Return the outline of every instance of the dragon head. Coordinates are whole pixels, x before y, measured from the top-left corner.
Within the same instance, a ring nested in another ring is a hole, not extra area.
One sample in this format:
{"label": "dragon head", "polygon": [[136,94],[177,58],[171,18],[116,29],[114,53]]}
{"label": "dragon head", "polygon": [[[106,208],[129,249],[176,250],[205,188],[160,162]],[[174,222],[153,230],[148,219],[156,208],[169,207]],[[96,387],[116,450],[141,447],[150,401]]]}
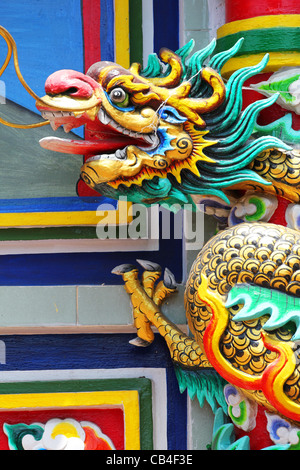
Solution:
{"label": "dragon head", "polygon": [[258,153],[279,143],[278,139],[268,137],[249,141],[258,112],[275,101],[276,96],[253,105],[241,116],[242,94],[242,85],[246,79],[262,70],[266,63],[267,57],[257,66],[243,69],[225,84],[220,74],[221,67],[239,49],[239,43],[229,51],[217,54],[208,60],[215,47],[215,40],[209,46],[187,58],[193,47],[192,41],[175,53],[167,49],[161,50],[159,59],[155,54],[150,56],[147,68],[142,72],[139,64],[133,64],[129,70],[110,62],[99,62],[91,66],[86,74],[70,70],[57,71],[48,78],[45,85],[46,95],[36,104],[43,117],[49,121],[55,130],[62,124],[66,132],[85,124],[85,140],[63,139],[48,136],[40,141],[42,147],[59,152],[86,155],[81,171],[81,178],[90,187],[103,195],[114,198],[125,196],[131,201],[150,204],[162,201],[187,203],[190,194],[201,194],[216,195],[227,201],[225,190],[244,181],[267,183],[247,167]]}

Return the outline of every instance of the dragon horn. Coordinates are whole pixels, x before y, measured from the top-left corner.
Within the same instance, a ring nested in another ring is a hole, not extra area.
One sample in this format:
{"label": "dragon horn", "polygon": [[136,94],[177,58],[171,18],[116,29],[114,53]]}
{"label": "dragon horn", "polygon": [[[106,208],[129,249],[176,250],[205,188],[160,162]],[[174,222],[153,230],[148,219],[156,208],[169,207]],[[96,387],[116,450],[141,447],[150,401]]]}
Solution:
{"label": "dragon horn", "polygon": [[[159,55],[161,60],[165,63],[170,65],[171,71],[168,76],[165,77],[147,78],[147,81],[158,87],[173,88],[179,85],[183,70],[181,58],[175,53],[168,49],[162,48]],[[141,67],[138,63],[133,63],[130,69],[135,74],[139,75]]]}
{"label": "dragon horn", "polygon": [[[212,111],[222,104],[225,99],[226,95],[226,88],[221,76],[214,70],[209,67],[205,67],[201,72],[201,78],[207,82],[211,86],[213,91],[211,96],[207,98],[191,98],[187,97],[183,98],[180,102],[180,106],[187,110],[187,114],[191,113],[197,113],[197,114],[210,112]],[[181,86],[185,84],[183,83]]]}
{"label": "dragon horn", "polygon": [[163,91],[160,94],[160,89],[158,86],[155,91],[163,99],[168,102],[169,105],[175,107],[181,115],[185,116],[188,120],[201,127],[206,127],[206,122],[202,119],[201,114],[213,111],[215,109],[223,103],[226,97],[226,87],[220,75],[214,70],[206,66],[205,68],[198,72],[201,73],[201,78],[211,86],[212,90],[211,96],[204,98],[193,98],[189,96],[192,85],[191,84],[191,80],[182,82],[178,87],[173,90]]}

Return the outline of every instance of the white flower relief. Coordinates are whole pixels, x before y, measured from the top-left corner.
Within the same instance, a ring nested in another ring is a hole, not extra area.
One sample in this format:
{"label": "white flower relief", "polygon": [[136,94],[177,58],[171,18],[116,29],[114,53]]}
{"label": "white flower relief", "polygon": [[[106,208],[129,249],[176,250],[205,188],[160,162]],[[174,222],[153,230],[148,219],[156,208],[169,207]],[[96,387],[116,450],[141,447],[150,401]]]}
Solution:
{"label": "white flower relief", "polygon": [[35,423],[44,428],[44,433],[41,440],[37,440],[30,434],[24,436],[22,440],[22,444],[25,450],[84,450],[85,432],[80,423],[73,419],[69,418],[64,420],[58,419],[51,419],[44,425],[39,423]]}

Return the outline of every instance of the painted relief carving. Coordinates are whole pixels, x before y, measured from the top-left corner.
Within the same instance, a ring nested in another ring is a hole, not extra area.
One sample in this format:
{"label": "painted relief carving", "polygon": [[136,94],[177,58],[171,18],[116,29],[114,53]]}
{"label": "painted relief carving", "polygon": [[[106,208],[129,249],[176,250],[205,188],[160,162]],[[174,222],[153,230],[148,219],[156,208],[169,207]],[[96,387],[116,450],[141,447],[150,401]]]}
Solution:
{"label": "painted relief carving", "polygon": [[[127,292],[141,300],[138,306],[140,317],[155,326],[168,344],[173,362],[186,369],[213,368],[228,382],[242,389],[245,394],[268,409],[274,411],[279,411],[285,416],[297,421],[299,416],[299,406],[297,398],[297,361],[295,355],[295,343],[298,339],[299,291],[300,283],[299,272],[299,235],[294,231],[273,225],[243,223],[221,232],[208,242],[195,261],[190,273],[185,292],[185,306],[189,327],[195,339],[188,338],[166,319],[155,304],[148,298],[137,280],[137,269],[126,265],[116,268],[116,273],[122,273]],[[143,337],[141,325],[137,332]],[[134,303],[135,312],[137,307]]]}
{"label": "painted relief carving", "polygon": [[109,437],[104,435],[99,427],[93,423],[89,422],[79,422],[71,418],[69,419],[52,419],[45,423],[34,423],[30,425],[22,424],[9,425],[4,423],[4,431],[8,438],[10,450],[79,450],[115,450],[114,446]]}
{"label": "painted relief carving", "polygon": [[153,448],[153,429],[151,404],[152,400],[152,384],[150,380],[145,378],[123,379],[111,379],[90,380],[61,380],[61,387],[58,392],[57,382],[25,382],[20,385],[11,383],[5,393],[1,394],[0,415],[0,446],[2,450],[119,450],[144,450]]}
{"label": "painted relief carving", "polygon": [[[274,137],[263,137],[249,142],[256,116],[261,109],[271,105],[277,96],[256,103],[241,115],[243,81],[262,70],[267,62],[266,58],[256,67],[242,71],[225,86],[218,72],[221,64],[239,48],[239,43],[232,51],[214,56],[207,66],[202,67],[203,62],[209,57],[215,46],[214,42],[200,54],[195,53],[190,61],[184,60],[192,45],[188,44],[179,54],[163,51],[161,57],[169,67],[168,75],[164,77],[145,77],[135,65],[128,71],[116,65],[97,63],[88,71],[87,76],[64,71],[57,72],[46,80],[46,90],[50,94],[42,99],[44,103],[57,107],[59,113],[76,108],[78,99],[81,107],[87,80],[90,85],[90,96],[85,103],[99,95],[98,104],[88,112],[81,113],[80,120],[100,136],[92,145],[87,140],[82,143],[52,138],[42,139],[41,145],[53,150],[76,152],[77,147],[81,153],[86,150],[87,158],[82,168],[81,176],[88,185],[102,194],[116,198],[124,195],[130,200],[147,204],[161,201],[165,203],[188,202],[193,194],[216,195],[228,204],[226,192],[252,186],[253,181],[264,192],[274,194],[274,188],[268,179],[268,173],[262,177],[249,169],[249,165],[262,152],[280,145],[288,151],[289,147]],[[55,112],[53,119],[55,125],[66,124],[67,117],[60,118]],[[38,103],[39,110],[47,113],[52,109]],[[104,130],[113,138],[114,145],[105,137]],[[69,120],[69,125],[73,126],[75,120],[73,115]],[[285,192],[289,190],[289,183],[284,185]],[[192,76],[194,69],[197,76]]]}
{"label": "painted relief carving", "polygon": [[[299,223],[300,153],[278,132],[270,133],[256,122],[258,114],[277,102],[297,113],[299,75],[295,70],[287,76],[276,75],[254,88],[269,96],[251,103],[243,109],[243,87],[246,81],[262,72],[269,62],[267,55],[256,65],[247,66],[235,71],[226,82],[221,76],[221,68],[237,54],[243,43],[241,39],[230,49],[213,54],[216,46],[215,40],[203,50],[193,53],[193,40],[176,52],[163,49],[159,57],[152,55],[145,70],[135,63],[127,70],[113,63],[101,62],[94,64],[86,74],[69,70],[57,71],[46,80],[46,96],[42,98],[34,96],[41,114],[55,130],[62,125],[67,133],[72,129],[85,124],[88,137],[83,141],[45,137],[40,143],[43,148],[65,153],[86,154],[80,176],[86,184],[101,194],[116,199],[124,195],[131,201],[149,205],[162,202],[166,205],[193,203],[195,210],[199,204],[217,216],[220,230],[203,248],[194,262],[187,282],[184,301],[190,336],[184,333],[163,314],[160,307],[164,300],[176,290],[175,278],[167,269],[161,282],[161,267],[150,261],[138,260],[144,271],[141,276],[135,265],[119,265],[113,272],[122,276],[132,303],[137,346],[147,346],[155,340],[154,326],[166,342],[173,361],[181,392],[187,388],[192,398],[197,396],[201,404],[205,396],[216,413],[216,432],[211,448],[223,448],[222,438],[232,431],[222,414],[229,416],[234,426],[246,434],[253,431],[263,408],[266,427],[275,446],[297,447],[298,424],[300,420],[299,338],[300,286],[300,244]],[[243,435],[239,441],[230,443],[229,448],[246,448],[249,442]],[[12,38],[2,29],[2,33],[16,55]]]}
{"label": "painted relief carving", "polygon": [[[40,140],[41,145],[52,150],[66,153],[85,154],[86,160],[82,170],[82,177],[86,183],[104,195],[115,198],[125,196],[130,200],[147,204],[160,201],[186,203],[194,195],[218,196],[228,204],[230,192],[254,187],[267,194],[275,194],[272,171],[267,171],[262,175],[249,167],[262,152],[279,147],[287,152],[291,148],[275,137],[268,136],[249,141],[258,113],[275,102],[277,94],[252,104],[242,113],[242,86],[245,81],[263,70],[268,60],[267,56],[257,66],[244,68],[232,77],[225,86],[220,74],[221,67],[241,48],[241,40],[231,50],[212,55],[216,45],[215,40],[206,48],[188,58],[193,48],[193,40],[176,53],[166,50],[162,50],[160,59],[152,56],[147,67],[143,72],[136,63],[128,71],[116,64],[101,62],[93,65],[86,74],[69,70],[57,71],[46,80],[45,87],[47,94],[42,98],[36,96],[24,81],[18,68],[15,44],[9,33],[2,29],[1,33],[15,53],[15,60],[19,78],[26,88],[37,101],[38,108],[54,129],[62,124],[67,132],[73,128],[85,124],[88,135],[92,134],[93,140],[78,141],[51,137]],[[286,177],[281,183],[282,195],[293,193],[290,180]],[[167,67],[167,73],[162,72],[163,61]],[[283,161],[289,157],[290,153],[284,153]]]}

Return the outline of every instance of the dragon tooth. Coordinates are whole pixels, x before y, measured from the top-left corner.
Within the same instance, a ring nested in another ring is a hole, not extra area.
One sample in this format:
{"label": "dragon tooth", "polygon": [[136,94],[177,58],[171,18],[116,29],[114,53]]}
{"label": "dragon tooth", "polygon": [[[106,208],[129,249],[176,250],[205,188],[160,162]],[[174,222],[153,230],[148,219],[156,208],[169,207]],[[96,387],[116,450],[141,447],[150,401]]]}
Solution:
{"label": "dragon tooth", "polygon": [[149,145],[150,143],[151,148],[156,148],[159,144],[160,141],[158,136],[157,135],[153,133],[154,134],[145,134],[144,133],[143,138]]}
{"label": "dragon tooth", "polygon": [[98,113],[98,117],[101,123],[105,124],[103,125],[108,125],[111,121],[110,117],[107,114],[104,109],[101,108]]}
{"label": "dragon tooth", "polygon": [[74,112],[72,113],[73,115],[76,119],[81,118],[84,113],[85,112]]}
{"label": "dragon tooth", "polygon": [[129,131],[129,136],[135,138],[139,136],[139,134],[135,132],[131,131]]}
{"label": "dragon tooth", "polygon": [[42,113],[43,118],[49,120],[51,118],[53,118],[52,113],[45,111]]}
{"label": "dragon tooth", "polygon": [[50,124],[51,128],[55,131],[60,127],[60,124],[56,123],[54,120],[50,120]]}
{"label": "dragon tooth", "polygon": [[100,160],[102,156],[100,155],[96,155],[92,157],[90,157],[84,162],[87,163],[93,161]]}
{"label": "dragon tooth", "polygon": [[119,159],[125,159],[127,151],[126,148],[124,149],[118,149],[115,153],[115,157]]}
{"label": "dragon tooth", "polygon": [[123,127],[116,122],[114,120],[110,119],[109,124],[118,131],[122,133],[123,133],[124,129]]}
{"label": "dragon tooth", "polygon": [[63,128],[65,132],[65,133],[69,133],[72,128],[73,127],[67,124],[65,124],[64,126],[63,124]]}
{"label": "dragon tooth", "polygon": [[153,144],[153,135],[151,134],[147,134],[143,135],[144,140],[149,143],[152,144]]}
{"label": "dragon tooth", "polygon": [[98,118],[101,123],[103,123],[104,115],[104,110],[102,109],[100,109],[98,113]]}

